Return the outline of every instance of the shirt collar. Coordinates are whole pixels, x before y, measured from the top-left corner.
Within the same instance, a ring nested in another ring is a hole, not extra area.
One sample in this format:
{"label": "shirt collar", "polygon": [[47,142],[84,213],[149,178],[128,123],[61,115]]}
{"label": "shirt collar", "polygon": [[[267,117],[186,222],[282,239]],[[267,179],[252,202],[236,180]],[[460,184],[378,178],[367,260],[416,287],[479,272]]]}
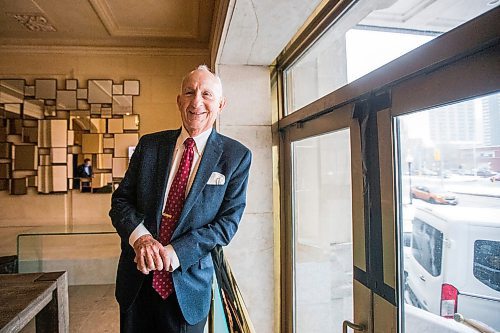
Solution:
{"label": "shirt collar", "polygon": [[[209,137],[212,131],[212,128],[209,128],[209,129],[194,137],[191,137],[194,139],[195,143],[195,150],[200,157],[202,155],[206,145]],[[190,137],[190,136],[186,129],[182,126],[181,132],[177,140],[176,147],[178,149],[183,146],[184,141],[188,138]]]}

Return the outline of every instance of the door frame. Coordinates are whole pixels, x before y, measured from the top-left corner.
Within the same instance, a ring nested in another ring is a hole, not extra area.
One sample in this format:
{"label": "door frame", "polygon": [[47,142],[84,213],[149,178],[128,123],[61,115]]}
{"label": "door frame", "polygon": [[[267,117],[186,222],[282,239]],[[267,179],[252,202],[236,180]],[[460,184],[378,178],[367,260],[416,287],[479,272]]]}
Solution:
{"label": "door frame", "polygon": [[[345,86],[278,120],[277,129],[280,138],[281,224],[280,248],[281,270],[281,332],[294,333],[293,250],[292,161],[291,142],[337,129],[349,127],[351,131],[351,151],[353,198],[353,215],[354,269],[359,271],[354,277],[355,303],[370,309],[355,309],[355,322],[368,324],[368,332],[382,332],[397,328],[401,332],[400,286],[402,282],[400,271],[401,256],[397,251],[401,232],[398,221],[399,212],[395,198],[399,197],[401,192],[396,177],[399,168],[393,159],[399,145],[394,139],[394,117],[434,105],[440,105],[496,91],[500,85],[500,66],[494,60],[499,58],[500,6],[443,35],[352,83]],[[372,186],[379,194],[380,210],[374,214],[366,197],[367,174],[366,161],[376,162],[371,172],[376,177],[375,167],[383,171],[379,173]],[[365,129],[361,120],[363,114],[372,118],[370,137],[376,137],[377,153],[370,155],[370,149],[363,151],[363,137]],[[382,262],[382,275],[374,277],[372,268]],[[284,110],[282,88],[278,98],[279,110]],[[283,86],[282,69],[278,68],[277,74],[279,85]],[[375,232],[379,233],[377,242],[371,241]],[[363,295],[358,303],[355,295]],[[359,193],[364,193],[365,197],[360,200]],[[445,94],[443,87],[448,87]],[[363,279],[363,272],[368,272]]]}

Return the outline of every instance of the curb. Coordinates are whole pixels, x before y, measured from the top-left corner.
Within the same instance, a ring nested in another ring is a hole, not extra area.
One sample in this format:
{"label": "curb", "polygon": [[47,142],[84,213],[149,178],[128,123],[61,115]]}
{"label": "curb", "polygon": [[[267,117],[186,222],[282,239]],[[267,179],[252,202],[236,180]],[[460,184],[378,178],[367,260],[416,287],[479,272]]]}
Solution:
{"label": "curb", "polygon": [[463,194],[467,195],[478,196],[488,197],[495,198],[500,198],[500,195],[492,194],[487,194],[469,193],[465,192],[449,191],[451,192],[459,194]]}

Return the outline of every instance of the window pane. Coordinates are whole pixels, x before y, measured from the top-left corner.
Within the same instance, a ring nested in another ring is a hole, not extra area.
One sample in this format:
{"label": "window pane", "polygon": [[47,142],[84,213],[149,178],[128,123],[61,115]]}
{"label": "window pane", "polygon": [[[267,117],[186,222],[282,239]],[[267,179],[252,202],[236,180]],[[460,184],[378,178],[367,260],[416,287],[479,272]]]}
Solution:
{"label": "window pane", "polygon": [[500,92],[487,96],[397,117],[399,151],[399,178],[401,195],[399,204],[402,212],[403,254],[404,287],[401,291],[405,299],[404,311],[406,332],[418,332],[415,322],[424,323],[439,333],[441,328],[453,325],[462,325],[452,319],[459,312],[463,317],[483,323],[500,331],[500,237],[500,136],[495,128],[500,122]]}
{"label": "window pane", "polygon": [[296,333],[307,333],[340,332],[342,328],[342,320],[353,320],[352,279],[353,270],[352,243],[350,152],[350,143],[349,130],[342,130],[299,141],[293,143],[293,173],[294,235],[295,321]]}
{"label": "window pane", "polygon": [[500,291],[500,241],[477,240],[474,245],[474,276],[480,281],[491,288],[497,291]]}
{"label": "window pane", "polygon": [[440,35],[462,24],[499,5],[500,1],[400,0],[378,1],[359,0],[318,39],[303,56],[285,71],[287,114],[291,113],[380,67]]}
{"label": "window pane", "polygon": [[430,225],[416,218],[413,221],[413,228],[412,251],[413,256],[418,263],[429,273],[433,276],[438,276],[441,272],[442,249],[443,241],[443,233]]}

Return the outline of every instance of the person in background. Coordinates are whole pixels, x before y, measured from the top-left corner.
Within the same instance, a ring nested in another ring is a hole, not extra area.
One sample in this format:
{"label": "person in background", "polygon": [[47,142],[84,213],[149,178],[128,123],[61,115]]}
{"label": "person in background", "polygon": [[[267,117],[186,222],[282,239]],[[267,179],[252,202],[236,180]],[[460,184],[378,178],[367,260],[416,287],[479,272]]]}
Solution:
{"label": "person in background", "polygon": [[84,163],[78,166],[77,169],[77,177],[82,178],[91,178],[93,175],[93,171],[91,163],[91,160],[88,158],[87,157],[84,161]]}
{"label": "person in background", "polygon": [[203,332],[210,306],[212,281],[214,270],[211,253],[215,247],[227,245],[235,235],[246,204],[246,192],[251,161],[251,152],[239,142],[217,133],[212,126],[225,105],[221,81],[203,64],[185,76],[176,100],[182,121],[182,128],[175,130],[168,130],[142,136],[131,158],[127,172],[112,196],[110,218],[121,239],[121,254],[118,266],[115,294],[120,307],[120,332],[173,332],[199,333]]}
{"label": "person in background", "polygon": [[84,163],[78,166],[76,172],[76,177],[74,180],[74,188],[77,189],[81,189],[82,192],[90,192],[92,191],[91,184],[91,179],[93,176],[93,171],[90,158],[86,158],[85,160],[84,158]]}

